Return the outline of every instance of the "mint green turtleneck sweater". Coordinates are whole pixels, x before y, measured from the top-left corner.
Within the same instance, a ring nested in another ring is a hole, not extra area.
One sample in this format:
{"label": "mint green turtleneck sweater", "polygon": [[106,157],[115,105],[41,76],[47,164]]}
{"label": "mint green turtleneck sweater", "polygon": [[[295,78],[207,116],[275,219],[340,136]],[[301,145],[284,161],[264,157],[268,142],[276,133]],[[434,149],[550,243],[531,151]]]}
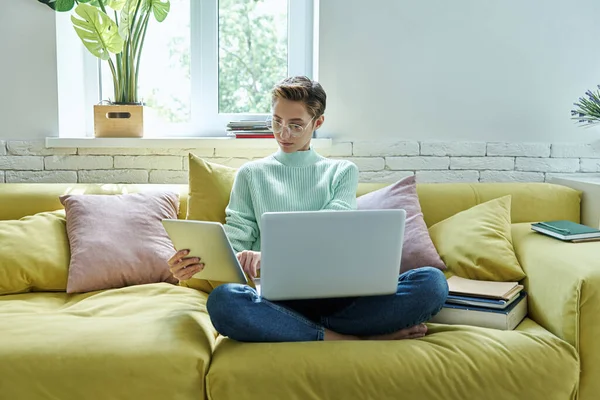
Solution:
{"label": "mint green turtleneck sweater", "polygon": [[356,193],[358,182],[358,170],[355,164],[346,160],[333,160],[324,158],[311,149],[292,153],[286,153],[280,150],[272,155],[260,160],[250,162],[244,165],[238,170],[231,193],[230,201],[226,209],[225,231],[235,251],[249,250],[260,251],[260,223],[262,214],[266,212],[338,210],[356,209]]}

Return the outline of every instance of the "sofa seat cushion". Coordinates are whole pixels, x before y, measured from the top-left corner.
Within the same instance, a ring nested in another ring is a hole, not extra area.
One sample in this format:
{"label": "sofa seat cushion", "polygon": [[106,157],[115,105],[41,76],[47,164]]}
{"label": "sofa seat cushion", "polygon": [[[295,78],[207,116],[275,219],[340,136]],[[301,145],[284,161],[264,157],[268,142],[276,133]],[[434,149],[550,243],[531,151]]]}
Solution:
{"label": "sofa seat cushion", "polygon": [[0,397],[8,399],[93,399],[204,399],[204,381],[216,337],[205,308],[207,295],[195,290],[164,283],[155,283],[97,292],[69,295],[65,293],[31,293],[0,296]]}
{"label": "sofa seat cushion", "polygon": [[579,372],[578,356],[574,348],[556,337],[529,319],[525,319],[515,331],[502,331],[473,327],[430,324],[430,335],[422,339],[400,341],[280,343],[239,343],[226,338],[218,341],[207,380],[207,395],[209,399],[284,399],[288,400],[329,399],[443,399],[447,400],[482,399],[490,400],[501,399],[556,400],[572,399],[577,388]]}

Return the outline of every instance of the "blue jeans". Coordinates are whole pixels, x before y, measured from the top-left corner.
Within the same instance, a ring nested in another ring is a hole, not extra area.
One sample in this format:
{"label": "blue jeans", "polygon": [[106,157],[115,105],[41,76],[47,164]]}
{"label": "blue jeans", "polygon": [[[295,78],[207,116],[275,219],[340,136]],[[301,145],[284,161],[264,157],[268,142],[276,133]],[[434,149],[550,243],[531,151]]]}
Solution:
{"label": "blue jeans", "polygon": [[219,333],[232,339],[245,342],[282,342],[323,340],[325,329],[346,335],[365,336],[387,334],[425,322],[441,310],[448,293],[448,286],[444,274],[439,270],[429,266],[405,272],[398,277],[397,294],[336,299],[302,300],[279,302],[274,302],[261,298],[254,289],[247,285],[235,284],[225,284],[218,287],[210,294],[207,303],[207,309],[214,326]]}

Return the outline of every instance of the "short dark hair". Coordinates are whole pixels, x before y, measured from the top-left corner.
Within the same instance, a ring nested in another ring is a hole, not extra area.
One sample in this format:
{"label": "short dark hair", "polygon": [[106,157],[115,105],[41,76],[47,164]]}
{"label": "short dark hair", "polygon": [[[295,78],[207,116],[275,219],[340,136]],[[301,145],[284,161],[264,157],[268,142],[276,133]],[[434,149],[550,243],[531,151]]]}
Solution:
{"label": "short dark hair", "polygon": [[272,105],[277,99],[281,98],[293,101],[301,101],[306,107],[308,112],[315,118],[317,118],[324,114],[326,106],[326,93],[320,84],[305,76],[295,76],[286,78],[274,86],[272,93]]}

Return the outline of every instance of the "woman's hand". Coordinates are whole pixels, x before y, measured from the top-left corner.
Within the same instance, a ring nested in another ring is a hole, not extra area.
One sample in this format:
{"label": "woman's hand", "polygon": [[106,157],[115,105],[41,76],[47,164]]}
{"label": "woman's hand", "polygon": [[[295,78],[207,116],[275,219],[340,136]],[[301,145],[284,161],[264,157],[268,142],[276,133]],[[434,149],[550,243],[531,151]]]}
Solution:
{"label": "woman's hand", "polygon": [[253,280],[255,279],[260,268],[261,258],[261,254],[260,252],[244,250],[244,251],[238,253],[237,256],[239,262],[242,267],[243,271]]}
{"label": "woman's hand", "polygon": [[171,257],[168,262],[169,267],[171,272],[175,278],[181,281],[189,279],[194,275],[199,272],[204,268],[204,264],[201,262],[200,258],[194,257],[185,257],[189,252],[189,250],[180,250]]}

